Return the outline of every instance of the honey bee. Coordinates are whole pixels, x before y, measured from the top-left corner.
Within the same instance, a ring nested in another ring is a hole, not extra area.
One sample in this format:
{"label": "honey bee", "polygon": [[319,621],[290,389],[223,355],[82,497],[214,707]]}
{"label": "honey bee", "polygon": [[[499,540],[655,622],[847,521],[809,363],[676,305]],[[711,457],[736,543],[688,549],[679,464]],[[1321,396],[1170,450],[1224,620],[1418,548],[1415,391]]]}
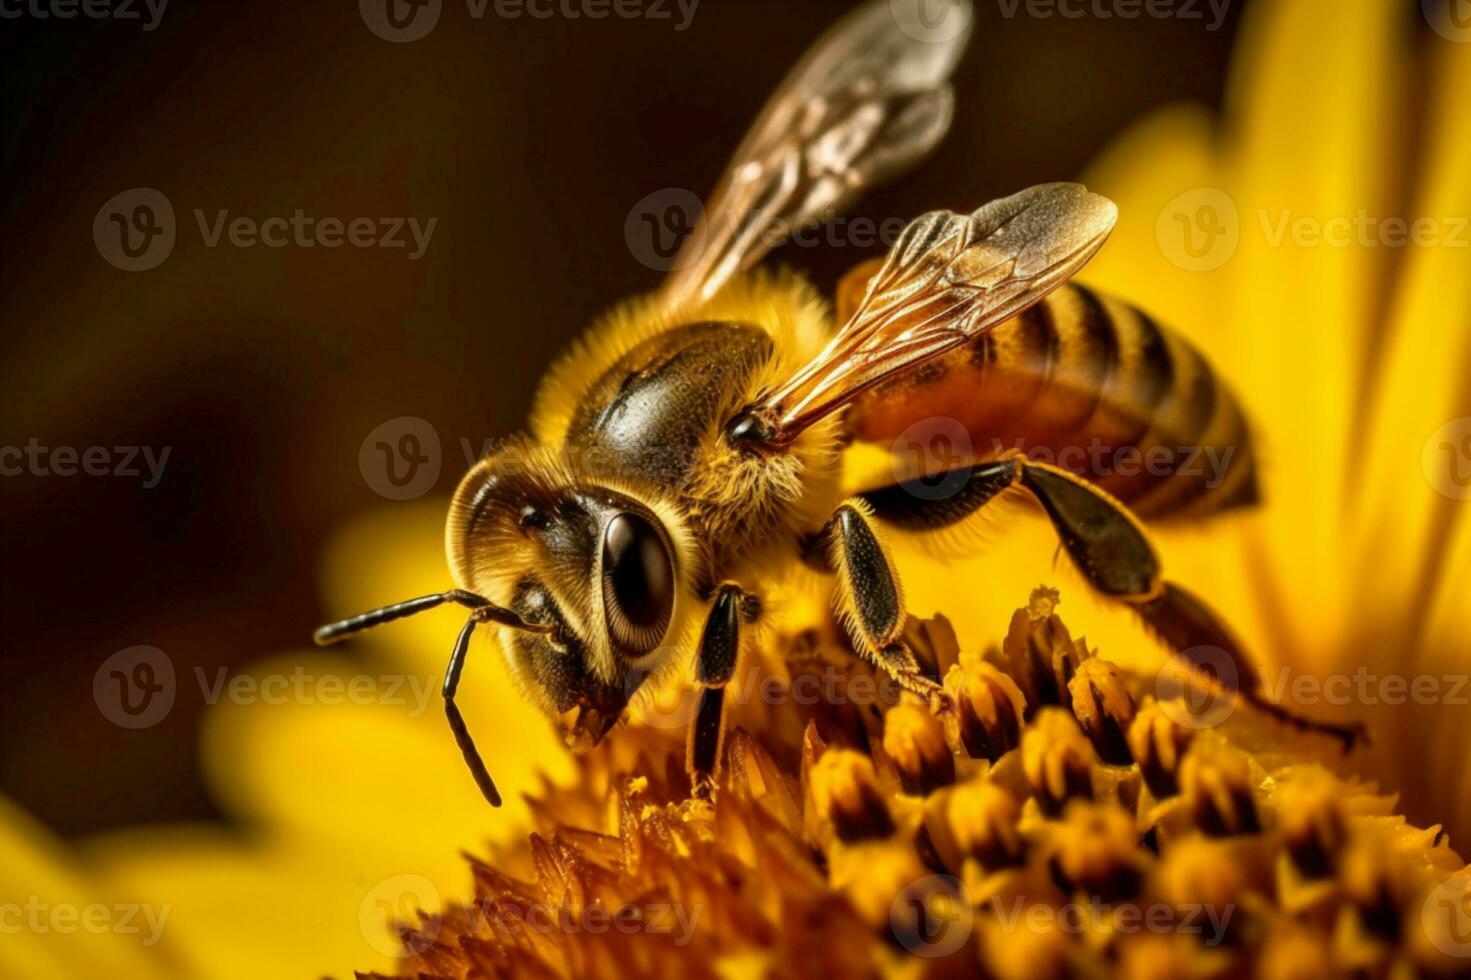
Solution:
{"label": "honey bee", "polygon": [[[969,0],[947,0],[938,12],[924,0],[871,0],[832,28],[783,81],[740,146],[661,290],[614,309],[554,365],[539,386],[527,435],[507,440],[463,476],[449,510],[445,544],[457,588],[375,610],[317,630],[320,644],[449,602],[470,609],[449,660],[443,691],[450,726],[486,799],[501,802],[453,700],[472,634],[491,625],[518,686],[553,716],[577,712],[571,731],[596,744],[640,691],[680,677],[698,689],[686,762],[696,798],[712,794],[722,754],[726,685],[770,606],[774,567],[818,560],[854,651],[942,713],[947,696],[903,642],[904,591],[884,540],[890,530],[931,532],[961,523],[1006,490],[1030,495],[1050,519],[1067,554],[1096,591],[1133,608],[1179,656],[1204,648],[1223,651],[1237,668],[1239,696],[1277,714],[1241,646],[1203,601],[1166,580],[1140,518],[1201,517],[1257,501],[1257,463],[1245,414],[1229,388],[1189,344],[1125,302],[1067,283],[1104,243],[1117,219],[1115,204],[1075,183],[1038,185],[965,214],[935,211],[910,222],[884,259],[856,268],[839,286],[835,314],[802,277],[753,269],[785,231],[832,215],[869,187],[910,167],[938,144],[953,116],[949,78],[968,40]],[[1232,446],[1223,478],[1209,482],[1178,465],[1101,478],[1019,451],[975,451],[944,474],[950,493],[921,492],[931,472],[845,496],[842,475],[850,446],[887,444],[914,423],[940,414],[958,421],[978,448],[1026,441],[1061,462],[1066,447]],[[1351,739],[1353,731],[1292,719]],[[946,18],[967,29],[936,33]]]}

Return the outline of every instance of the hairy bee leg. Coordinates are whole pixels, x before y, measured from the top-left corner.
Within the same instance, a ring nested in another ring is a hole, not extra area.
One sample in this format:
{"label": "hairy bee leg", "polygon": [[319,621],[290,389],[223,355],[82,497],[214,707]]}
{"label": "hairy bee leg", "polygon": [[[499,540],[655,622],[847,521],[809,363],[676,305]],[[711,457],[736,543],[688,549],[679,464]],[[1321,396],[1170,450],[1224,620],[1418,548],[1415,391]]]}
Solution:
{"label": "hairy bee leg", "polygon": [[[1319,732],[1340,739],[1347,750],[1365,733],[1360,725],[1339,725],[1310,719],[1266,698],[1254,663],[1221,619],[1203,600],[1162,578],[1160,562],[1138,519],[1119,501],[1087,481],[1060,468],[1017,457],[1021,483],[1039,499],[1074,562],[1098,591],[1130,605],[1173,651],[1196,668],[1212,671],[1228,690],[1255,707],[1302,730]],[[1221,656],[1228,660],[1235,678],[1221,678]]]}
{"label": "hairy bee leg", "polygon": [[[1367,731],[1361,723],[1338,725],[1307,719],[1268,699],[1263,694],[1260,676],[1238,640],[1203,601],[1182,587],[1166,581],[1158,597],[1134,606],[1141,618],[1176,654],[1197,669],[1210,673],[1224,690],[1238,695],[1256,708],[1294,727],[1330,735],[1340,739],[1347,751],[1360,739],[1367,741]],[[1222,664],[1216,661],[1215,651],[1224,653],[1236,677],[1223,676]]]}
{"label": "hairy bee leg", "polygon": [[1189,592],[1163,579],[1160,561],[1139,520],[1118,499],[1069,471],[1013,453],[1000,460],[972,467],[966,479],[944,498],[936,499],[911,484],[899,484],[863,495],[881,519],[915,531],[942,527],[969,516],[1007,487],[1019,485],[1030,491],[1042,506],[1074,564],[1097,592],[1130,606],[1173,651],[1196,668],[1213,669],[1219,677],[1221,664],[1208,662],[1223,655],[1230,662],[1236,680],[1226,685],[1246,702],[1297,727],[1338,737],[1349,747],[1362,733],[1361,727],[1336,725],[1304,718],[1264,697],[1258,672],[1240,644],[1214,611]]}
{"label": "hairy bee leg", "polygon": [[725,725],[724,698],[725,687],[734,674],[740,649],[740,631],[742,618],[755,618],[754,599],[733,583],[724,583],[717,590],[702,632],[696,659],[696,679],[701,688],[696,714],[689,730],[686,754],[686,768],[690,778],[693,798],[708,799],[712,796],[718,774]]}
{"label": "hairy bee leg", "polygon": [[856,646],[906,690],[926,699],[936,709],[945,706],[942,686],[924,676],[917,662],[900,637],[906,617],[902,586],[880,541],[869,505],[857,497],[838,506],[822,532],[828,544],[828,566],[837,574],[839,614]]}
{"label": "hairy bee leg", "polygon": [[1116,498],[1062,468],[1034,462],[1016,452],[999,460],[969,467],[962,479],[937,498],[930,481],[907,481],[863,495],[881,520],[908,530],[935,530],[968,517],[1005,490],[1019,484],[1031,492],[1042,505],[1071,559],[1095,589],[1107,596],[1129,602],[1144,602],[1156,597],[1162,587],[1159,560],[1139,521]]}

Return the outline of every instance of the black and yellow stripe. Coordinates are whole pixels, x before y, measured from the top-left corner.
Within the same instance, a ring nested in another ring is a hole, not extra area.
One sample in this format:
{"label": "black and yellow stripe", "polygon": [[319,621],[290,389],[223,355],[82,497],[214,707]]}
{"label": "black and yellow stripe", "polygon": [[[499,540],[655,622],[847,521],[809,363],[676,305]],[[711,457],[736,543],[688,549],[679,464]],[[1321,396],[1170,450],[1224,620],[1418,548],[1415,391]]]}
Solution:
{"label": "black and yellow stripe", "polygon": [[1136,308],[1077,284],[1066,284],[1034,306],[942,358],[861,397],[851,408],[847,423],[856,439],[873,442],[891,441],[923,418],[946,417],[959,421],[971,435],[975,460],[991,459],[1018,448],[1032,458],[1059,465],[1095,483],[1146,519],[1202,516],[1256,501],[1256,455],[1245,415],[1230,389],[1193,346]]}

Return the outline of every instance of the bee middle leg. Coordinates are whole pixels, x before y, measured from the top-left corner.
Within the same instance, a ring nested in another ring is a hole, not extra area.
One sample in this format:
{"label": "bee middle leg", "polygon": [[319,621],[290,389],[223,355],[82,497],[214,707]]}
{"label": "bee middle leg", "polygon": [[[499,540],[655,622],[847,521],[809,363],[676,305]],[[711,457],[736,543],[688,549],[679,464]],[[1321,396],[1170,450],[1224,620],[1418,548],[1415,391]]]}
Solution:
{"label": "bee middle leg", "polygon": [[901,637],[905,615],[902,585],[881,543],[871,507],[860,498],[853,498],[840,505],[824,527],[818,542],[827,546],[827,564],[838,577],[837,600],[840,620],[844,623],[855,646],[905,689],[926,699],[936,709],[942,708],[946,702],[942,687],[925,675]]}
{"label": "bee middle leg", "polygon": [[1363,732],[1361,726],[1331,724],[1305,718],[1267,698],[1252,660],[1220,618],[1204,601],[1162,577],[1161,563],[1139,520],[1118,500],[1090,482],[1062,468],[1030,460],[1018,452],[972,468],[954,492],[936,501],[928,490],[901,483],[863,495],[877,516],[908,530],[937,529],[969,516],[1005,489],[1018,485],[1029,491],[1043,507],[1070,558],[1097,592],[1130,606],[1173,652],[1196,668],[1213,672],[1221,685],[1263,711],[1300,728],[1333,735],[1350,747]]}

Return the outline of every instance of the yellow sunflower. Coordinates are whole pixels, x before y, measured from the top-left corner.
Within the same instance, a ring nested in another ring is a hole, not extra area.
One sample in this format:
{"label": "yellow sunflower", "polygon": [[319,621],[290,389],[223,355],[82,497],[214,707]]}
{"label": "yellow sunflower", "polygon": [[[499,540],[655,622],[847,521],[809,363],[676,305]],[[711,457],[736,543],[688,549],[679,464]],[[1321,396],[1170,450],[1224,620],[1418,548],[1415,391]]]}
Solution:
{"label": "yellow sunflower", "polygon": [[[1327,759],[1316,742],[1255,718],[1230,720],[1308,757],[1382,778],[1417,825],[1445,823],[1461,848],[1471,831],[1471,771],[1462,758],[1471,727],[1458,678],[1471,662],[1471,642],[1454,613],[1471,588],[1471,520],[1456,452],[1471,431],[1471,264],[1463,218],[1471,213],[1471,46],[1434,33],[1418,38],[1399,1],[1288,2],[1251,8],[1222,117],[1192,107],[1163,110],[1121,137],[1085,179],[1120,205],[1120,226],[1084,278],[1148,309],[1208,351],[1253,414],[1266,451],[1264,508],[1159,541],[1171,577],[1208,596],[1261,660],[1270,689],[1304,712],[1367,721],[1376,742],[1344,762]],[[146,826],[65,848],[11,807],[0,815],[0,879],[6,904],[45,923],[0,935],[0,974],[22,976],[277,976],[393,969],[404,951],[395,923],[458,907],[408,951],[433,970],[439,943],[493,926],[464,918],[474,891],[461,851],[504,857],[508,874],[476,863],[477,891],[497,893],[628,841],[586,832],[550,859],[510,846],[527,832],[609,826],[599,804],[627,800],[638,835],[714,860],[696,812],[665,812],[678,782],[645,770],[679,750],[667,733],[633,728],[575,767],[547,721],[516,697],[495,651],[477,642],[459,699],[509,803],[499,812],[486,809],[447,735],[437,703],[387,695],[214,707],[202,744],[203,768],[219,802],[245,829]],[[1003,642],[1020,595],[1038,581],[1061,585],[1072,625],[1106,656],[1098,687],[1074,699],[1071,716],[1034,712],[1009,777],[1031,811],[1012,813],[1016,796],[971,799],[966,811],[991,815],[982,827],[934,826],[961,838],[933,843],[942,866],[962,850],[986,870],[1024,843],[1066,881],[1104,885],[1133,876],[1165,896],[1236,895],[1281,854],[1207,833],[1160,860],[1124,846],[1114,813],[1069,805],[1097,762],[1089,719],[1107,711],[1110,670],[1129,679],[1137,783],[1159,796],[1142,761],[1172,751],[1171,728],[1150,729],[1151,680],[1166,658],[1129,615],[1088,599],[1042,522],[1027,519],[995,533],[984,554],[940,567],[916,545],[893,545],[916,612],[945,612],[968,655]],[[742,906],[711,885],[702,901],[737,938],[753,929],[769,953],[747,959],[735,943],[721,969],[764,968],[773,949],[804,957],[831,927],[827,953],[891,915],[890,899],[932,864],[889,846],[898,834],[916,835],[926,813],[890,775],[926,782],[938,735],[919,721],[888,726],[877,758],[898,760],[894,769],[836,747],[786,756],[791,722],[766,746],[755,732],[715,816],[737,856],[754,861],[766,828],[773,847]],[[1376,895],[1407,900],[1394,875],[1457,866],[1434,841],[1387,817],[1393,806],[1356,783],[1294,781],[1254,757],[1169,764],[1195,827],[1233,828],[1258,806],[1288,840],[1288,813],[1329,814],[1297,833],[1312,844],[1336,826],[1321,785],[1351,811],[1354,847],[1333,846],[1339,901],[1361,910],[1345,930],[1375,924]],[[442,499],[396,505],[344,530],[325,563],[326,608],[342,613],[443,587]],[[293,649],[253,674],[412,680],[433,693],[458,616],[445,610],[366,638],[355,660]],[[1279,905],[1302,904],[1263,940],[1287,968],[1320,963],[1326,933],[1294,929],[1317,894],[1308,886],[1279,890]],[[66,927],[52,913],[95,906],[152,913],[158,930]],[[1178,971],[1169,939],[1117,954],[1139,975],[1209,973],[1209,955]],[[956,682],[994,709],[1024,685],[978,660]],[[1054,956],[1047,932],[1012,934],[988,956]],[[1369,819],[1403,846],[1357,847]],[[975,894],[1018,886],[964,872],[956,877]],[[943,733],[963,769],[974,760],[959,730]],[[1332,688],[1290,682],[1350,676],[1347,701]],[[782,932],[782,908],[804,911],[803,934]],[[1391,244],[1421,218],[1431,223],[1419,242]],[[818,863],[784,849],[794,840],[818,848]],[[1376,961],[1372,942],[1333,946]],[[1109,785],[1095,795],[1124,805],[1130,792]],[[896,887],[850,889],[865,874]],[[915,909],[954,898],[926,892]]]}

